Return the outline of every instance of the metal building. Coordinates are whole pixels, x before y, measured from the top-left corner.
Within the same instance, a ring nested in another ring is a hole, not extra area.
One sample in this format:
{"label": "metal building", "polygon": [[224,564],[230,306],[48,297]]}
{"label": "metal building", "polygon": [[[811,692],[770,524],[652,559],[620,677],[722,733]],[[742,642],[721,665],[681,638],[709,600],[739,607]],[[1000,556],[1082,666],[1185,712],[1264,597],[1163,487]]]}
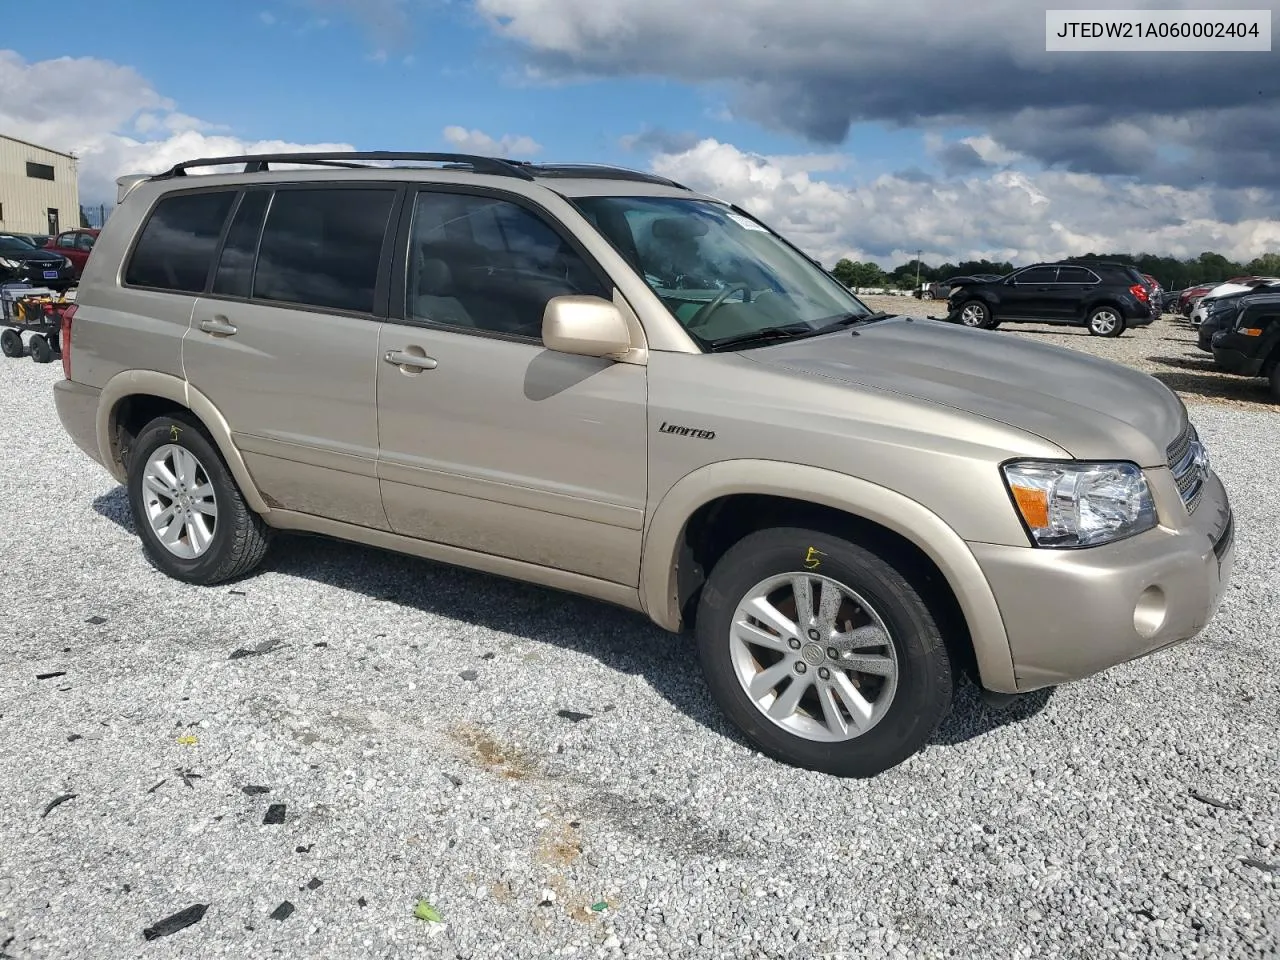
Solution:
{"label": "metal building", "polygon": [[81,226],[77,175],[77,159],[72,155],[0,134],[0,232],[49,235]]}

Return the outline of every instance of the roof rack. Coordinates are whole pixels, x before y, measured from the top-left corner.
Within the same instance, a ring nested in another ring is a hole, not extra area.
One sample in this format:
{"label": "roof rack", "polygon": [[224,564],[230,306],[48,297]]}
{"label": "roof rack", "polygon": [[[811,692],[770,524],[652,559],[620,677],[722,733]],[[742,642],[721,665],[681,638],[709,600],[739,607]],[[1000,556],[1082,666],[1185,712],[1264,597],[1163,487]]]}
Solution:
{"label": "roof rack", "polygon": [[330,152],[263,154],[201,158],[180,163],[151,179],[160,179],[185,176],[188,169],[244,163],[244,173],[267,172],[273,163],[361,169],[368,165],[358,161],[400,161],[441,163],[453,169],[466,169],[475,173],[511,177],[531,181],[533,177],[524,168],[525,164],[494,158],[465,154],[381,151],[352,151],[348,152]]}
{"label": "roof rack", "polygon": [[534,163],[525,161],[517,162],[519,166],[534,173],[535,177],[556,178],[565,178],[588,177],[595,179],[617,180],[652,183],[687,190],[684,185],[665,177],[655,174],[607,164],[577,163]]}

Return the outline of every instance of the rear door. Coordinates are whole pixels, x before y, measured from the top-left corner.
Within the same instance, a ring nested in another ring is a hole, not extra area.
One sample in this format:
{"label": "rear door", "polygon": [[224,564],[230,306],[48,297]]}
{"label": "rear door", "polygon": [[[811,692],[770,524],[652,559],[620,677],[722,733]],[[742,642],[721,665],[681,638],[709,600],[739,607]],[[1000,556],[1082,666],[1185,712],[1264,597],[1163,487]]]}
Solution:
{"label": "rear door", "polygon": [[1100,277],[1090,269],[1078,266],[1060,266],[1058,270],[1057,280],[1051,292],[1048,308],[1055,319],[1066,320],[1084,319],[1085,304],[1089,303],[1098,291],[1102,282]]}
{"label": "rear door", "polygon": [[402,190],[396,184],[336,184],[248,188],[240,196],[205,295],[197,301],[182,353],[187,379],[221,411],[257,485],[272,507],[385,530],[376,473],[377,443],[376,374],[379,335],[385,311],[389,265],[385,252],[392,241]]}

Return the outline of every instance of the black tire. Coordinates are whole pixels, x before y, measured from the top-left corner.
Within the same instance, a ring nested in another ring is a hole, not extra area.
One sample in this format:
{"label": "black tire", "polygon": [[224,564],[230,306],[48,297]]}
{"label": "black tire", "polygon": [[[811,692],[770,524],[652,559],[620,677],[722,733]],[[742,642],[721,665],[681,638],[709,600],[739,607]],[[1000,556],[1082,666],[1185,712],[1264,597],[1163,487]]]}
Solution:
{"label": "black tire", "polygon": [[927,301],[931,301],[935,299],[935,294],[931,291],[926,291],[921,294],[922,299]]}
{"label": "black tire", "polygon": [[[981,300],[974,299],[965,302],[958,307],[957,314],[961,324],[972,329],[993,329],[993,323],[998,324],[998,321],[993,321],[990,308]],[[970,318],[966,319],[966,314],[970,314]]]}
{"label": "black tire", "polygon": [[[177,580],[200,585],[212,585],[245,576],[260,564],[268,549],[271,531],[257,514],[248,506],[220,454],[197,419],[193,415],[176,414],[154,419],[141,430],[131,448],[127,467],[129,500],[134,522],[148,560],[160,571]],[[191,559],[180,558],[165,547],[153,529],[147,515],[143,483],[146,465],[152,454],[167,443],[182,448],[194,455],[212,488],[218,509],[212,540],[203,554]]]}
{"label": "black tire", "polygon": [[[1119,337],[1124,331],[1127,325],[1120,310],[1112,306],[1102,305],[1090,311],[1086,320],[1086,327],[1091,335],[1109,338]],[[1105,319],[1112,318],[1113,322],[1108,324]]]}
{"label": "black tire", "polygon": [[1268,375],[1270,394],[1273,402],[1280,403],[1280,362],[1273,360],[1270,365],[1270,369]]}
{"label": "black tire", "polygon": [[[873,552],[837,537],[797,528],[774,528],[751,534],[730,549],[713,568],[700,598],[697,620],[697,639],[703,672],[714,699],[745,736],[764,753],[787,764],[844,777],[872,777],[903,762],[924,747],[950,709],[955,682],[950,657],[940,630],[927,604],[902,573]],[[852,739],[824,742],[792,733],[770,720],[748,695],[736,672],[730,635],[736,608],[750,589],[772,576],[807,573],[811,576],[826,575],[861,595],[879,614],[893,641],[898,663],[898,688],[882,717],[870,729]]]}
{"label": "black tire", "polygon": [[53,351],[47,339],[43,335],[35,334],[30,337],[28,345],[31,357],[34,362],[43,364],[52,362],[54,355]]}
{"label": "black tire", "polygon": [[18,331],[7,327],[0,335],[0,350],[6,358],[21,358],[25,352],[23,341]]}

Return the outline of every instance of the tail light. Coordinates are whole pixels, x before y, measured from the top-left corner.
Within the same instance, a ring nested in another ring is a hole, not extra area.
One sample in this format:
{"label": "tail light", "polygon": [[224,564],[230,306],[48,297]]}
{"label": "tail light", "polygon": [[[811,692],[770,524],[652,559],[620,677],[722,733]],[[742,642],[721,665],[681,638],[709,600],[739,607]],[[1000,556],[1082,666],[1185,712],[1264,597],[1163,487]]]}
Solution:
{"label": "tail light", "polygon": [[62,365],[65,379],[70,380],[71,375],[72,324],[77,307],[74,303],[65,307],[62,313],[59,341]]}
{"label": "tail light", "polygon": [[1130,292],[1140,301],[1145,303],[1149,301],[1149,294],[1145,286],[1140,284],[1136,284],[1130,287]]}

